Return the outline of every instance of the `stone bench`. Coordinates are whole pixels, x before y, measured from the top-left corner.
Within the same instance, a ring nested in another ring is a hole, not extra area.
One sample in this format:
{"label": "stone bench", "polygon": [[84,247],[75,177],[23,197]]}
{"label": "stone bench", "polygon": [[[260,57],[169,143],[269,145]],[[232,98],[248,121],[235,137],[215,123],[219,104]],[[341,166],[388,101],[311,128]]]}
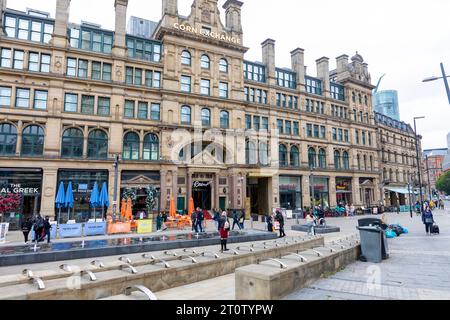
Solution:
{"label": "stone bench", "polygon": [[292,293],[306,287],[318,279],[325,274],[336,272],[347,265],[356,261],[360,254],[360,244],[356,239],[349,242],[334,243],[329,245],[299,252],[294,252],[281,255],[275,260],[260,260],[258,264],[249,265],[236,270],[235,275],[236,279],[235,296],[236,300],[279,300]]}

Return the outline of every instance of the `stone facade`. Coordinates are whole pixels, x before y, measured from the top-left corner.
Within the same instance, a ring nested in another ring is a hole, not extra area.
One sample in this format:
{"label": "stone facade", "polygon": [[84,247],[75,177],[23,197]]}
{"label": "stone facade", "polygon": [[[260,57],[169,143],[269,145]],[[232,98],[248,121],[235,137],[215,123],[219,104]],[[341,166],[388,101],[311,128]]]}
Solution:
{"label": "stone facade", "polygon": [[[25,214],[40,212],[45,215],[56,216],[55,200],[60,182],[74,181],[76,220],[89,214],[89,194],[94,181],[107,182],[110,202],[119,206],[121,195],[127,189],[136,191],[138,197],[136,211],[145,210],[145,187],[152,185],[160,192],[158,210],[168,210],[171,197],[180,210],[187,209],[190,197],[194,198],[195,204],[206,208],[245,209],[253,213],[266,214],[274,208],[285,207],[289,209],[312,206],[311,184],[316,204],[334,207],[340,202],[369,207],[380,202],[381,171],[380,152],[381,147],[372,107],[372,86],[368,66],[358,52],[350,61],[347,55],[338,56],[336,70],[330,71],[328,57],[317,59],[317,76],[307,76],[303,48],[292,51],[292,69],[278,69],[275,64],[275,40],[268,39],[262,45],[262,64],[245,61],[241,17],[242,1],[230,0],[225,3],[226,23],[221,22],[217,0],[195,0],[189,17],[178,16],[177,0],[163,0],[162,18],[151,40],[126,35],[126,17],[128,0],[115,0],[116,20],[114,32],[91,25],[75,25],[68,22],[71,0],[56,0],[56,20],[6,9],[6,0],[1,0],[4,34],[0,39],[3,57],[0,72],[1,103],[0,124],[10,147],[1,149],[1,166],[7,184],[11,172],[21,173],[28,168],[36,169],[42,181],[38,194],[22,209]],[[114,163],[116,155],[120,155],[117,180],[119,195],[113,200],[115,176]],[[245,129],[256,129],[256,134],[249,136]],[[31,133],[30,125],[43,133]],[[39,139],[43,139],[43,148],[39,150]]]}

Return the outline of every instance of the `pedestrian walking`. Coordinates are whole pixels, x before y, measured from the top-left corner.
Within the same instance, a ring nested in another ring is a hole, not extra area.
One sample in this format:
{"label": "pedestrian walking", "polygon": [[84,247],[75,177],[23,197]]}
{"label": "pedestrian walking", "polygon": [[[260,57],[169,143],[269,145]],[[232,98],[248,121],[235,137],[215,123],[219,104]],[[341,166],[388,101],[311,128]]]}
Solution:
{"label": "pedestrian walking", "polygon": [[234,230],[236,225],[237,225],[240,230],[241,228],[239,222],[240,216],[239,218],[239,214],[235,209],[233,212],[233,223],[232,230]]}
{"label": "pedestrian walking", "polygon": [[29,233],[31,232],[33,225],[30,218],[27,218],[26,220],[22,222],[21,227],[22,232],[23,232],[25,244],[29,243],[28,242]]}
{"label": "pedestrian walking", "polygon": [[274,226],[273,225],[273,219],[272,215],[268,215],[266,219],[268,231],[271,232],[275,231],[273,229]]}
{"label": "pedestrian walking", "polygon": [[219,230],[221,241],[221,250],[222,254],[225,251],[229,251],[229,249],[227,249],[227,242],[229,235],[230,228],[230,224],[227,215],[228,214],[224,211],[219,222]]}
{"label": "pedestrian walking", "polygon": [[162,231],[162,227],[164,222],[164,219],[162,213],[160,212],[157,217],[156,221],[157,231],[158,232]]}
{"label": "pedestrian walking", "polygon": [[35,232],[35,237],[34,241],[39,242],[41,242],[43,237],[44,225],[44,221],[40,214],[37,214],[34,224],[33,229]]}
{"label": "pedestrian walking", "polygon": [[204,214],[201,208],[197,208],[197,224],[196,231],[202,233],[204,232],[203,226],[204,220]]}
{"label": "pedestrian walking", "polygon": [[278,210],[276,213],[276,215],[275,220],[279,222],[280,227],[279,232],[280,230],[280,234],[279,238],[287,237],[284,231],[284,218],[282,212]]}
{"label": "pedestrian walking", "polygon": [[44,222],[44,235],[45,233],[44,240],[46,235],[47,239],[47,243],[49,244],[51,241],[51,231],[52,225],[51,227],[50,221],[48,216],[46,216]]}
{"label": "pedestrian walking", "polygon": [[197,224],[197,211],[195,211],[191,213],[192,228],[192,232],[194,232],[194,230],[197,234],[198,233]]}
{"label": "pedestrian walking", "polygon": [[312,216],[310,212],[308,212],[306,218],[306,224],[308,227],[308,235],[315,235],[315,220],[313,216]]}
{"label": "pedestrian walking", "polygon": [[431,210],[430,207],[426,207],[426,208],[422,216],[422,220],[425,226],[427,235],[431,235],[432,231],[432,227],[434,223],[434,218]]}
{"label": "pedestrian walking", "polygon": [[218,209],[216,207],[213,211],[214,214],[213,218],[215,225],[216,230],[218,230],[218,227],[220,219],[220,213]]}
{"label": "pedestrian walking", "polygon": [[245,214],[242,210],[240,217],[239,224],[241,230],[244,230],[245,224]]}

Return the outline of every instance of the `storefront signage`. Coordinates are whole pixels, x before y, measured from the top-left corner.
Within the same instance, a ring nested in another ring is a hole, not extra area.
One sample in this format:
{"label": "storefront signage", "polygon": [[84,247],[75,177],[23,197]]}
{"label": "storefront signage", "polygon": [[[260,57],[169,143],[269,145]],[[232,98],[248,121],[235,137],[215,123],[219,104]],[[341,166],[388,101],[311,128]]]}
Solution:
{"label": "storefront signage", "polygon": [[64,238],[81,237],[82,235],[82,224],[70,224],[66,225],[59,225],[59,236],[60,238]]}
{"label": "storefront signage", "polygon": [[107,225],[106,222],[98,222],[96,223],[86,223],[84,226],[84,232],[85,236],[89,236],[104,235],[106,234],[106,229]]}
{"label": "storefront signage", "polygon": [[141,220],[137,221],[137,232],[138,234],[142,234],[151,233],[153,229],[153,220]]}
{"label": "storefront signage", "polygon": [[349,189],[349,187],[344,185],[337,185],[336,188],[338,190],[342,190],[344,191]]}
{"label": "storefront signage", "polygon": [[176,23],[173,26],[175,29],[194,34],[226,42],[228,42],[236,44],[241,45],[241,41],[239,38],[225,34],[222,33],[222,34],[208,30],[209,29],[201,29],[187,25]]}
{"label": "storefront signage", "polygon": [[0,188],[0,194],[13,194],[32,195],[39,195],[39,188],[34,188],[24,187],[23,188],[21,184],[12,184],[8,187],[4,187]]}
{"label": "storefront signage", "polygon": [[193,183],[193,187],[196,188],[204,188],[208,187],[213,183],[211,182],[204,182],[196,181]]}
{"label": "storefront signage", "polygon": [[120,223],[108,224],[108,234],[126,234],[131,232],[131,223],[129,222],[125,222],[127,223]]}

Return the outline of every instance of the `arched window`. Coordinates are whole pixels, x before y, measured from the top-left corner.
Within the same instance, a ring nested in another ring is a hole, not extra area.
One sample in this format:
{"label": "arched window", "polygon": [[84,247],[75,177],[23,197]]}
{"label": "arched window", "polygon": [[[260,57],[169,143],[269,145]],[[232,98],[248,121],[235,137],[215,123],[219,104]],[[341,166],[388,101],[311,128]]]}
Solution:
{"label": "arched window", "polygon": [[181,123],[184,124],[191,124],[191,108],[188,106],[183,106],[181,109]]}
{"label": "arched window", "polygon": [[362,104],[362,95],[360,94],[358,95],[359,103],[360,104]]}
{"label": "arched window", "polygon": [[374,169],[373,155],[372,157],[371,155],[369,160],[370,162],[370,171],[373,171]]}
{"label": "arched window", "polygon": [[139,160],[140,156],[140,139],[137,133],[129,132],[124,136],[123,149],[123,159],[126,160]]}
{"label": "arched window", "polygon": [[144,139],[143,148],[143,160],[154,161],[159,161],[159,139],[157,135],[153,134],[147,134]]}
{"label": "arched window", "polygon": [[11,124],[7,123],[2,123],[4,124],[0,124],[0,155],[4,156],[5,155],[15,155],[16,151],[17,137],[17,130],[15,126]]}
{"label": "arched window", "polygon": [[395,178],[394,173],[392,169],[390,169],[389,174],[390,178],[394,183],[395,181],[394,180]]}
{"label": "arched window", "polygon": [[44,131],[41,126],[34,125],[30,125],[23,130],[22,139],[22,145],[21,156],[43,156],[44,142],[45,136]]}
{"label": "arched window", "polygon": [[266,166],[269,164],[268,159],[268,147],[267,143],[263,142],[262,141],[259,145],[259,161],[262,166]]}
{"label": "arched window", "polygon": [[367,157],[365,154],[363,157],[364,166],[364,170],[367,171]]}
{"label": "arched window", "polygon": [[339,170],[340,168],[341,170],[341,157],[340,152],[336,150],[334,153],[334,159],[335,169]]}
{"label": "arched window", "polygon": [[94,130],[89,134],[88,141],[88,153],[87,155],[88,159],[107,159],[108,155],[108,137],[106,133],[104,131],[100,130]]}
{"label": "arched window", "polygon": [[287,149],[285,145],[281,144],[280,146],[279,144],[279,159],[280,167],[287,167],[288,165],[288,156]]}
{"label": "arched window", "polygon": [[205,53],[203,56],[202,54],[201,61],[201,68],[206,69],[210,69],[210,59]]}
{"label": "arched window", "polygon": [[229,113],[226,111],[221,111],[220,116],[220,127],[223,129],[228,129],[229,127]]}
{"label": "arched window", "polygon": [[75,128],[71,128],[66,130],[63,134],[62,143],[61,156],[64,158],[83,158],[83,151],[84,139],[83,132],[79,129]]}
{"label": "arched window", "polygon": [[355,92],[352,92],[352,100],[355,104],[356,102],[356,96]]}
{"label": "arched window", "polygon": [[388,173],[387,174],[387,170],[385,167],[383,170],[383,179],[385,180],[389,180]]}
{"label": "arched window", "polygon": [[300,163],[299,156],[300,155],[298,147],[294,146],[292,148],[291,146],[290,157],[290,166],[292,167],[296,167],[296,168],[300,167]]}
{"label": "arched window", "polygon": [[226,59],[225,58],[221,58],[223,59],[220,59],[219,64],[219,68],[220,72],[228,73],[228,63]]}
{"label": "arched window", "polygon": [[189,51],[185,50],[184,50],[181,55],[181,64],[184,65],[191,66],[191,55]]}
{"label": "arched window", "polygon": [[308,153],[308,159],[309,167],[313,169],[315,169],[317,167],[316,152],[314,148],[309,148]]}
{"label": "arched window", "polygon": [[319,167],[323,169],[325,169],[327,167],[326,152],[324,149],[320,149],[319,152]]}
{"label": "arched window", "polygon": [[358,170],[361,170],[361,160],[360,155],[357,155],[357,158]]}
{"label": "arched window", "polygon": [[206,127],[210,127],[211,125],[211,112],[208,108],[204,108],[203,110],[202,108],[202,115],[201,113],[202,122],[202,126]]}
{"label": "arched window", "polygon": [[365,106],[368,106],[368,98],[365,94],[364,98],[364,102]]}
{"label": "arched window", "polygon": [[344,151],[343,154],[343,167],[345,170],[349,170],[350,169],[349,160],[349,156],[348,152]]}
{"label": "arched window", "polygon": [[247,141],[246,144],[246,164],[251,165],[256,165],[257,163],[257,158],[256,160],[257,152],[255,143],[251,141]]}

